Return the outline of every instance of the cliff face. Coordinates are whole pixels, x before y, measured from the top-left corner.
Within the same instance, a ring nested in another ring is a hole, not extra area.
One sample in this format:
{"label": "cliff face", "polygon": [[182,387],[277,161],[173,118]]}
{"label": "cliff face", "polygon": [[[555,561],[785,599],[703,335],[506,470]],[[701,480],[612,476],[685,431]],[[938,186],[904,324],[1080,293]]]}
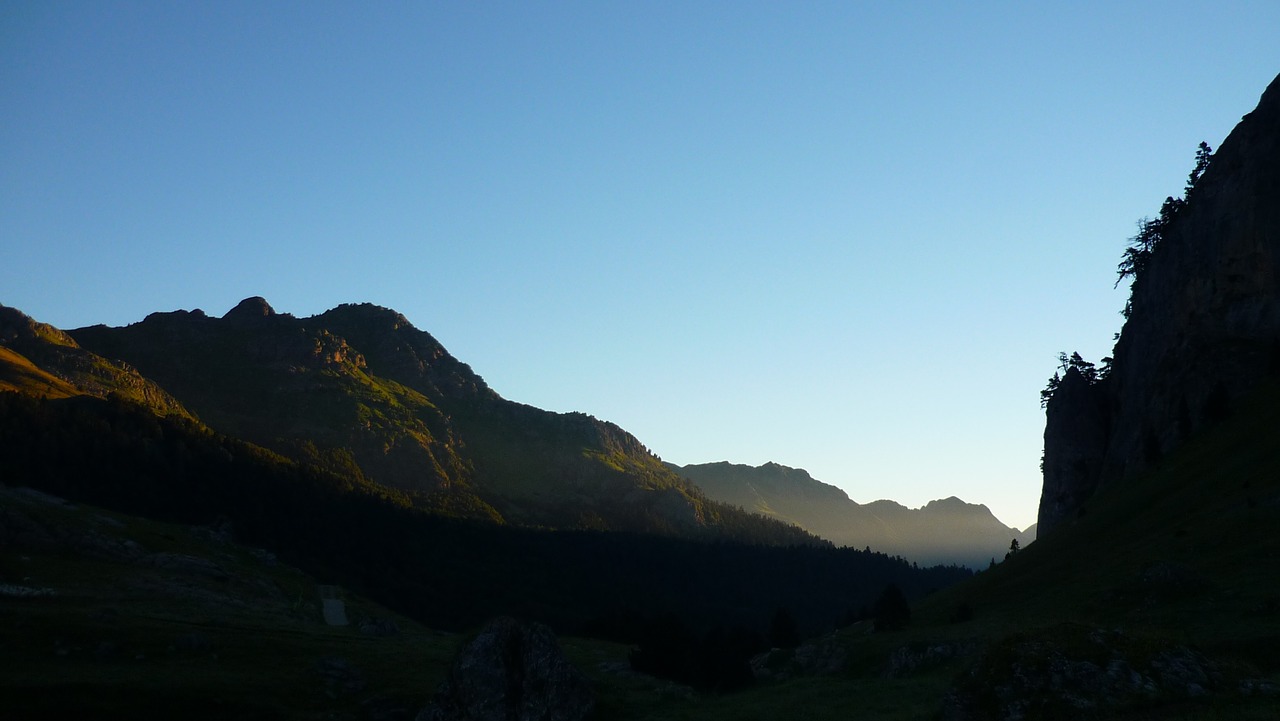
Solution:
{"label": "cliff face", "polygon": [[1093,385],[1069,373],[1047,405],[1044,488],[1040,507],[1039,530],[1047,530],[1072,517],[1096,490],[1152,467],[1196,430],[1225,416],[1235,402],[1280,367],[1280,76],[1266,89],[1256,109],[1244,117],[1222,144],[1175,217],[1164,227],[1161,241],[1134,282],[1129,315],[1115,347],[1111,375]]}
{"label": "cliff face", "polygon": [[1038,514],[1038,529],[1049,528],[1074,514],[1081,505],[1097,488],[1107,447],[1109,424],[1107,399],[1105,393],[1106,383],[1091,383],[1075,368],[1069,368],[1046,407],[1046,429],[1044,435],[1043,489]]}

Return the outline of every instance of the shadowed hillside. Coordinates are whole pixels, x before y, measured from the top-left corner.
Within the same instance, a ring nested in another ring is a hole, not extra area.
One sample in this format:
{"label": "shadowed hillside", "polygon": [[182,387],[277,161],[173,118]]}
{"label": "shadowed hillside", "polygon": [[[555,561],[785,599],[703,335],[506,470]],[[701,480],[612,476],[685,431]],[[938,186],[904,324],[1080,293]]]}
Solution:
{"label": "shadowed hillside", "polygon": [[23,390],[57,395],[72,392],[57,384],[34,385],[43,372],[91,396],[114,394],[143,402],[160,413],[193,411],[209,427],[327,471],[402,491],[419,508],[440,514],[536,527],[654,532],[684,536],[730,537],[770,543],[814,543],[814,537],[784,524],[759,520],[706,498],[696,487],[670,470],[634,437],[615,425],[579,413],[557,414],[504,400],[430,336],[393,311],[368,304],[340,306],[310,319],[278,313],[262,298],[247,299],[218,319],[198,310],[154,314],[122,329],[95,326],[66,333],[33,320],[14,309],[4,309],[4,343]]}
{"label": "shadowed hillside", "polygon": [[[957,568],[918,569],[889,556],[815,544],[783,547],[700,541],[632,533],[585,531],[540,531],[444,517],[412,508],[405,493],[301,464],[177,417],[160,418],[135,403],[84,397],[50,400],[0,392],[0,477],[70,499],[169,522],[226,527],[238,540],[267,549],[316,577],[331,580],[436,627],[459,630],[504,613],[539,619],[560,629],[634,640],[644,619],[670,613],[699,630],[723,624],[763,628],[776,608],[790,608],[803,632],[816,633],[872,599],[891,581],[916,596],[969,576]],[[729,529],[749,536],[750,529]]]}

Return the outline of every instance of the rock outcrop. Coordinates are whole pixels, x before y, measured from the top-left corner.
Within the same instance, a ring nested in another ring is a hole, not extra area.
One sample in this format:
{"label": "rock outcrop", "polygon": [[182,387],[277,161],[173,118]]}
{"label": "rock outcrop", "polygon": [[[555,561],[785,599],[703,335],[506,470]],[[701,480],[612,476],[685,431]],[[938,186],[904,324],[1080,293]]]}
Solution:
{"label": "rock outcrop", "polygon": [[1069,368],[1046,407],[1045,448],[1043,474],[1044,482],[1040,504],[1038,522],[1049,527],[1076,512],[1087,498],[1096,490],[1107,446],[1108,434],[1107,400],[1103,385],[1091,383],[1075,368]]}
{"label": "rock outcrop", "polygon": [[585,676],[567,660],[551,630],[539,624],[524,624],[504,616],[492,622],[460,651],[433,702],[417,716],[418,721],[579,721],[589,716],[595,707],[595,694]]}
{"label": "rock outcrop", "polygon": [[985,719],[1110,718],[1115,712],[1138,707],[1166,708],[1226,692],[1224,675],[1209,659],[1184,646],[1137,641],[1117,631],[1076,627],[1061,627],[1051,632],[1059,638],[1012,638],[988,650],[976,666],[952,689],[945,700],[942,717],[948,721],[975,721]]}
{"label": "rock outcrop", "polygon": [[259,321],[264,318],[269,318],[277,314],[265,299],[259,296],[254,296],[243,300],[223,316],[224,320],[240,323],[248,323]]}
{"label": "rock outcrop", "polygon": [[1128,318],[1116,344],[1111,374],[1093,384],[1066,377],[1049,401],[1045,440],[1045,474],[1038,529],[1045,532],[1073,517],[1096,490],[1152,467],[1193,433],[1229,413],[1233,404],[1280,368],[1280,81],[1279,77],[1266,89],[1256,109],[1244,117],[1221,145],[1177,212],[1162,228],[1161,238],[1134,282]]}

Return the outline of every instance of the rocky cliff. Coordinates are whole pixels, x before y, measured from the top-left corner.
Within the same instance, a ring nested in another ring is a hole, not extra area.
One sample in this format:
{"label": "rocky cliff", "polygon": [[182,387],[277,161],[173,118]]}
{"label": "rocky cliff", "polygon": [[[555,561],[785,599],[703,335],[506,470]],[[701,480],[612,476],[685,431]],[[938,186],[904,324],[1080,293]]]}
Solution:
{"label": "rocky cliff", "polygon": [[1185,199],[1174,200],[1176,213],[1162,214],[1158,244],[1151,248],[1134,279],[1127,320],[1115,346],[1111,373],[1093,382],[1071,368],[1048,401],[1044,453],[1044,488],[1039,513],[1039,529],[1046,532],[1081,513],[1082,504],[1099,489],[1151,468],[1195,431],[1224,417],[1236,402],[1280,368],[1280,76],[1265,91],[1256,109],[1244,117],[1222,144],[1203,173],[1190,184]]}

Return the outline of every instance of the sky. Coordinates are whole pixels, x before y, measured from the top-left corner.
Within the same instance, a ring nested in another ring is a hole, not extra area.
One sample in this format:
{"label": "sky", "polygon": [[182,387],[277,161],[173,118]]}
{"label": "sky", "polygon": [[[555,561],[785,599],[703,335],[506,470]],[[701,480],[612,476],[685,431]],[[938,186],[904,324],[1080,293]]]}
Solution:
{"label": "sky", "polygon": [[154,311],[198,308],[218,316],[251,295],[302,318],[350,301],[396,308],[509,399],[556,411],[581,411],[621,425],[668,462],[784,463],[842,488],[857,502],[889,498],[913,507],[952,495],[989,506],[1004,523],[1022,528],[1036,520],[1044,417],[1038,399],[1061,351],[1108,356],[1127,289],[1114,287],[1116,263],[1137,222],[1182,188],[1200,140],[1217,147],[1280,69],[1280,2],[1255,2],[377,2],[0,2],[0,302],[61,328],[135,323]]}

